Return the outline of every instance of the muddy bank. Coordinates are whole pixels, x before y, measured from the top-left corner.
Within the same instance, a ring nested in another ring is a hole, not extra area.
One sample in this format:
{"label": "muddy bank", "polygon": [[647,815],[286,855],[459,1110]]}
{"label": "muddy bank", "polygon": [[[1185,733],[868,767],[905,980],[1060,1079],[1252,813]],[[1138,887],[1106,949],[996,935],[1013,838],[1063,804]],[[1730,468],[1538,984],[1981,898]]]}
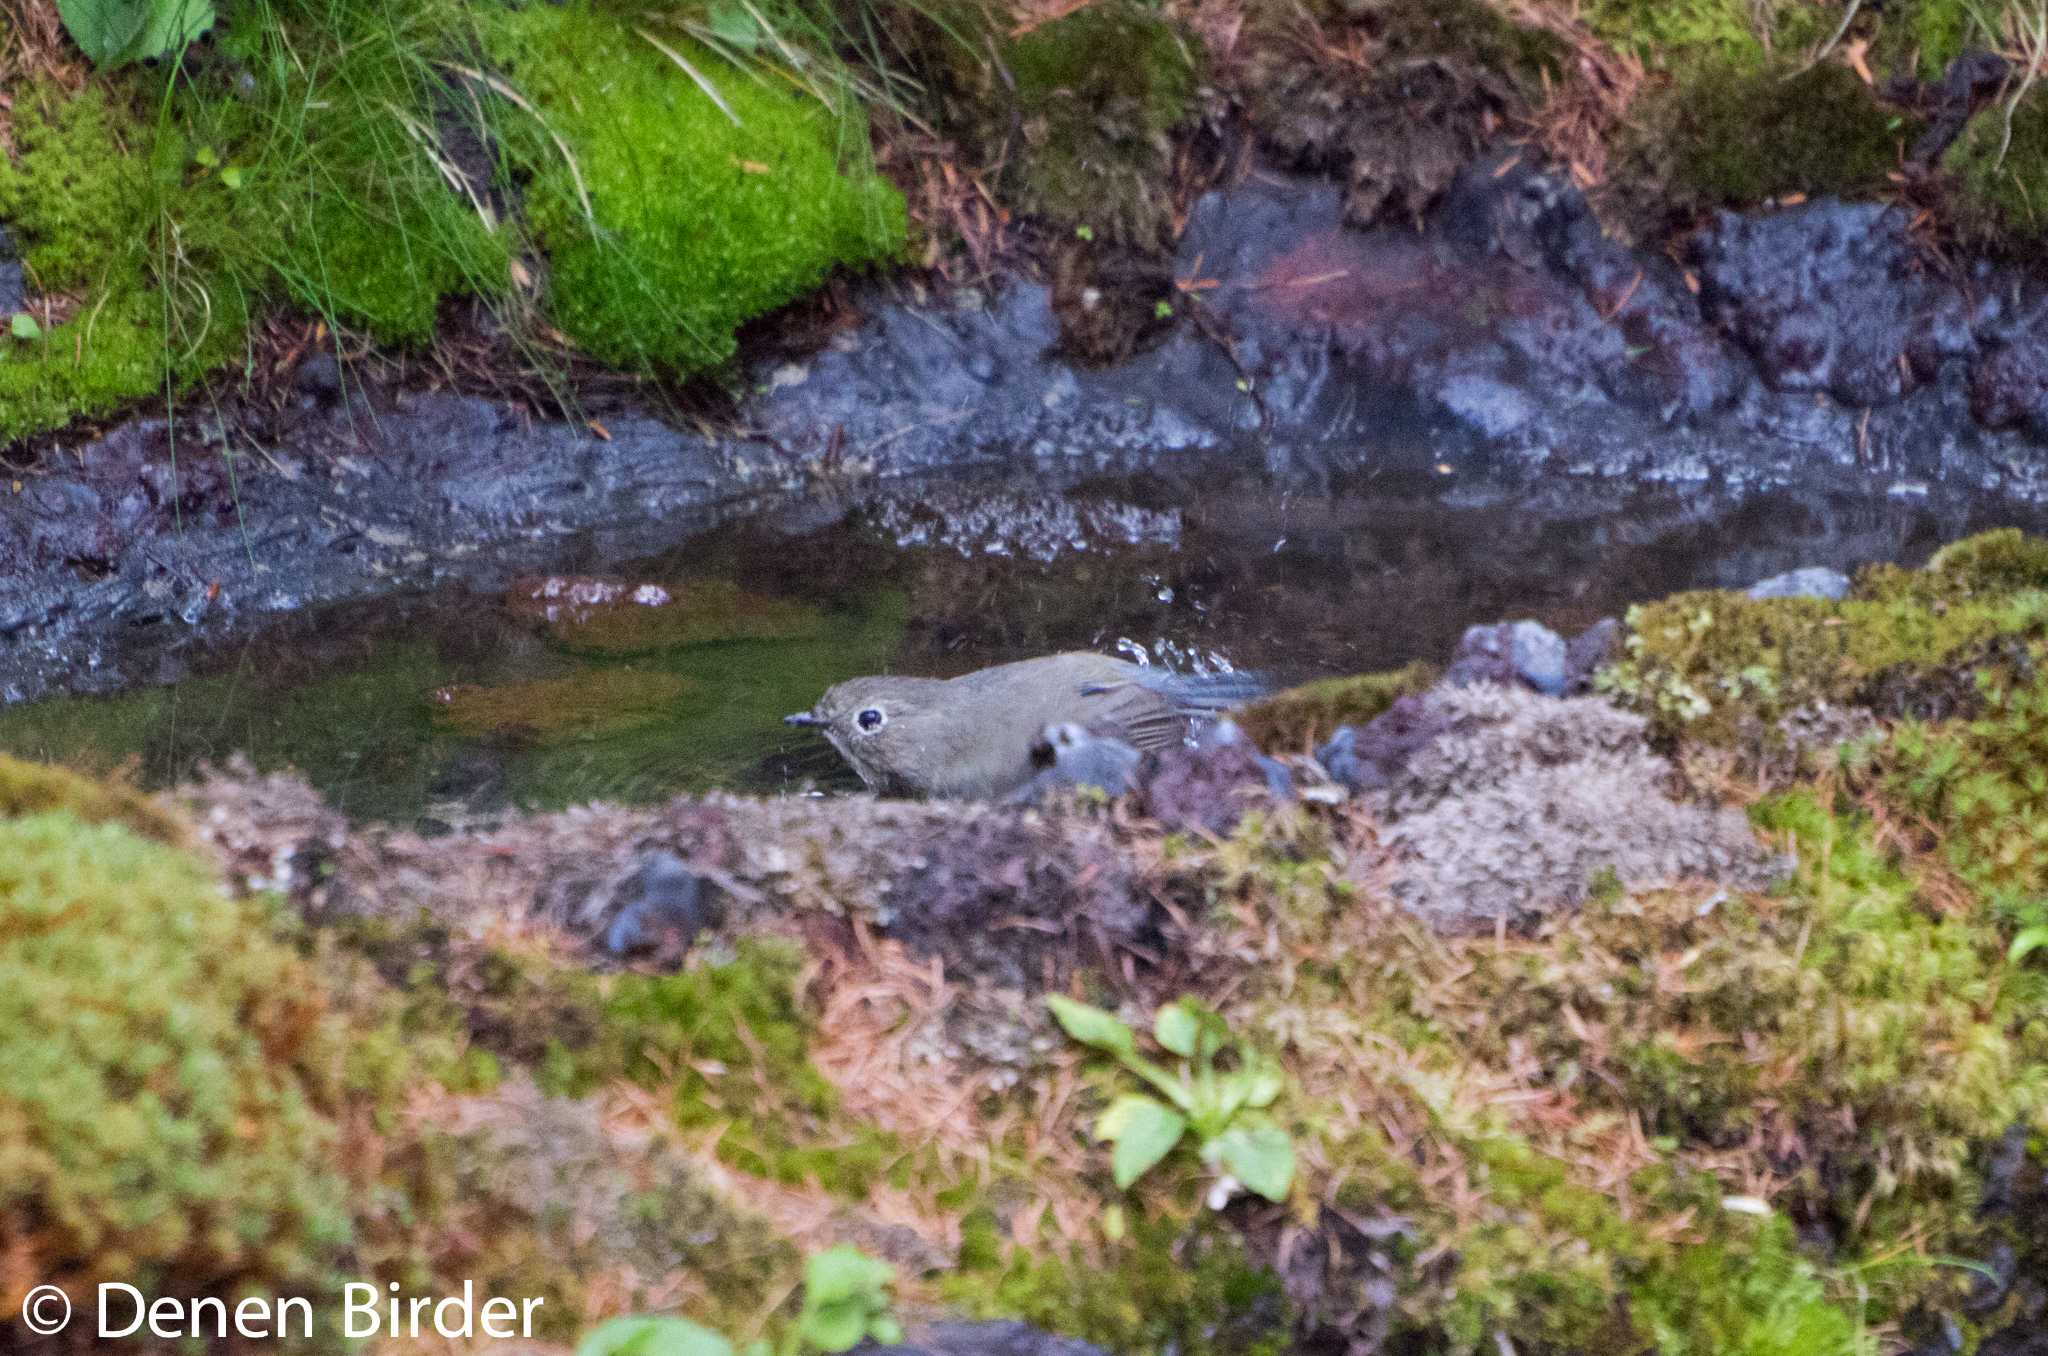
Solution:
{"label": "muddy bank", "polygon": [[1944,520],[1943,536],[1995,518],[2027,520],[2040,496],[2048,332],[2040,289],[2016,277],[1939,281],[1914,261],[1897,213],[1822,203],[1722,224],[1699,238],[1686,268],[1603,241],[1575,191],[1534,171],[1482,162],[1463,175],[1427,234],[1344,231],[1338,190],[1315,181],[1258,177],[1201,203],[1178,250],[1175,322],[1150,350],[1104,369],[1066,361],[1050,291],[1027,282],[922,308],[870,289],[865,323],[808,360],[758,369],[743,431],[709,437],[630,412],[603,411],[597,427],[533,421],[483,400],[443,393],[361,390],[324,368],[307,371],[299,406],[281,418],[143,420],[49,459],[0,500],[0,691],[8,700],[176,677],[192,649],[289,613],[453,582],[496,588],[515,572],[588,566],[653,554],[721,521],[795,503],[828,518],[871,486],[942,471],[1025,463],[1051,485],[1104,471],[1176,466],[1201,453],[1257,468],[1282,490],[1368,476],[1514,498],[1517,513],[1574,515],[1645,485],[1706,493],[1729,513],[1788,491],[1905,500]]}

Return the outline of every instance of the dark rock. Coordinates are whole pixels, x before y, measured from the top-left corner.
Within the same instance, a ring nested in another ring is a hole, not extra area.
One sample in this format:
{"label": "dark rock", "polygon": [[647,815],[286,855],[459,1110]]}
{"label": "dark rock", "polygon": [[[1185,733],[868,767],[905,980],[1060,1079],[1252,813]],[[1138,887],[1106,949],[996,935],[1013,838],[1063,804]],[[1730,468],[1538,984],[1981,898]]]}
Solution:
{"label": "dark rock", "polygon": [[856,1349],[860,1356],[1109,1356],[1100,1348],[1075,1338],[1056,1336],[1016,1321],[990,1322],[951,1322],[935,1324],[900,1345],[882,1346],[870,1343]]}
{"label": "dark rock", "polygon": [[1033,756],[1043,765],[1031,780],[1004,799],[1019,803],[1035,803],[1052,792],[1090,788],[1116,798],[1133,791],[1143,754],[1123,740],[1107,735],[1098,735],[1070,722],[1047,727]]}
{"label": "dark rock", "polygon": [[1427,694],[1410,694],[1397,698],[1387,710],[1363,727],[1342,726],[1317,752],[1317,759],[1333,779],[1355,793],[1385,789],[1414,755],[1453,728],[1454,720],[1426,699]]}
{"label": "dark rock", "polygon": [[1469,627],[1444,675],[1444,683],[1455,686],[1489,683],[1505,686],[1524,686],[1546,695],[1562,695],[1567,686],[1568,662],[1566,642],[1554,632],[1533,620]]}
{"label": "dark rock", "polygon": [[329,351],[316,350],[301,361],[294,374],[294,383],[301,393],[325,400],[337,398],[343,391],[344,376],[338,359]]}
{"label": "dark rock", "polygon": [[1753,584],[1747,591],[1747,596],[1753,599],[1804,597],[1838,601],[1848,593],[1852,582],[1846,573],[1827,567],[1805,567],[1776,575]]}
{"label": "dark rock", "polygon": [[1969,356],[1976,346],[1968,330],[1942,321],[1959,313],[1956,289],[1920,266],[1904,214],[1896,208],[1824,199],[1757,217],[1723,212],[1695,242],[1693,260],[1699,271],[1703,311],[1756,359],[1764,383],[1781,392],[1821,391],[1854,408],[1897,401],[1927,366],[1944,358]]}
{"label": "dark rock", "polygon": [[1624,630],[1620,619],[1609,617],[1595,623],[1568,642],[1566,649],[1566,677],[1565,690],[1568,695],[1578,695],[1592,690],[1595,677],[1601,669],[1613,662],[1621,653]]}
{"label": "dark rock", "polygon": [[685,951],[701,931],[715,923],[715,889],[670,851],[649,852],[618,902],[617,911],[601,939],[604,950],[617,958],[654,949],[668,939],[678,940]]}
{"label": "dark rock", "polygon": [[1282,801],[1293,798],[1291,778],[1284,767],[1262,753],[1232,721],[1222,719],[1200,730],[1191,744],[1165,750],[1147,759],[1140,802],[1145,812],[1171,831],[1197,828],[1213,834],[1227,834],[1255,800]]}
{"label": "dark rock", "polygon": [[1991,351],[1974,367],[1970,391],[1971,413],[1989,428],[2021,428],[2036,438],[2048,438],[2048,332],[2016,341]]}
{"label": "dark rock", "polygon": [[24,310],[28,297],[26,278],[12,235],[4,225],[0,225],[0,315],[10,315]]}

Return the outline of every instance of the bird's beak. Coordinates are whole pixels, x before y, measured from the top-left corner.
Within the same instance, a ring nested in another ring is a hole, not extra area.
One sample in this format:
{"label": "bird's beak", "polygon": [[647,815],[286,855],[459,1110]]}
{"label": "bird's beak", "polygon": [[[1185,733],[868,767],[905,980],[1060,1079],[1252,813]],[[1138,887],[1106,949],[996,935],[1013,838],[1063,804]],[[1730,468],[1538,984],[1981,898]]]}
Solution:
{"label": "bird's beak", "polygon": [[812,712],[799,712],[783,716],[783,723],[790,726],[808,727],[822,724]]}

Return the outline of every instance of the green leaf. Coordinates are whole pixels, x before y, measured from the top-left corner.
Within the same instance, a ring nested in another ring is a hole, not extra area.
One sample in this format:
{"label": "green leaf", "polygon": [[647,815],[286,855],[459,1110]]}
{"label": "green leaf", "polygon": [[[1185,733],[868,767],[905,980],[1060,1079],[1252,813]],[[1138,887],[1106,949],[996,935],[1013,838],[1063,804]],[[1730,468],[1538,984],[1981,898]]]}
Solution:
{"label": "green leaf", "polygon": [[1284,1088],[1284,1076],[1278,1065],[1262,1060],[1241,1071],[1238,1076],[1247,1080],[1248,1088],[1243,1105],[1252,1108],[1262,1109],[1271,1106]]}
{"label": "green leaf", "polygon": [[753,17],[744,6],[729,0],[719,0],[708,11],[709,27],[714,37],[721,42],[743,51],[751,51],[762,42],[762,34]]}
{"label": "green leaf", "polygon": [[32,315],[24,312],[13,315],[9,323],[10,331],[15,338],[26,341],[32,341],[40,339],[43,333],[38,323]]}
{"label": "green leaf", "polygon": [[901,1324],[891,1317],[885,1315],[874,1320],[869,1329],[869,1335],[877,1342],[884,1345],[895,1345],[902,1342],[904,1334]]}
{"label": "green leaf", "polygon": [[59,15],[72,38],[95,66],[108,67],[154,58],[190,42],[211,27],[216,17],[212,0],[58,0]]}
{"label": "green leaf", "polygon": [[1271,1201],[1284,1201],[1291,1187],[1295,1169],[1294,1149],[1289,1135],[1277,1126],[1254,1126],[1236,1125],[1224,1131],[1211,1146],[1224,1168],[1249,1190]]}
{"label": "green leaf", "polygon": [[1099,1139],[1113,1141],[1112,1164],[1113,1179],[1120,1189],[1126,1189],[1174,1148],[1184,1133],[1187,1122],[1179,1113],[1152,1098],[1128,1093],[1118,1098],[1098,1120],[1094,1131]]}
{"label": "green leaf", "polygon": [[807,1302],[822,1305],[849,1299],[880,1296],[884,1288],[893,1281],[896,1272],[890,1264],[868,1256],[851,1245],[840,1245],[808,1257],[805,1270],[805,1298]]}
{"label": "green leaf", "polygon": [[857,1345],[866,1334],[869,1313],[866,1306],[853,1301],[840,1301],[820,1306],[805,1313],[801,1323],[802,1336],[810,1344],[826,1352],[844,1352]]}
{"label": "green leaf", "polygon": [[1154,1034],[1159,1045],[1174,1054],[1187,1058],[1193,1057],[1199,1026],[1197,1018],[1183,1001],[1161,1006],[1156,1016]]}
{"label": "green leaf", "polygon": [[243,172],[240,167],[231,165],[222,169],[219,176],[222,184],[231,190],[239,190],[243,182]]}
{"label": "green leaf", "polygon": [[213,168],[219,164],[219,154],[209,145],[201,145],[194,153],[193,158],[195,163],[205,168]]}
{"label": "green leaf", "polygon": [[722,1335],[684,1319],[671,1317],[624,1317],[607,1321],[587,1335],[577,1347],[575,1356],[733,1356],[731,1345]]}
{"label": "green leaf", "polygon": [[1114,1015],[1102,1009],[1056,994],[1047,995],[1046,1001],[1058,1022],[1069,1037],[1091,1047],[1118,1054],[1129,1054],[1135,1052],[1135,1037],[1129,1026]]}
{"label": "green leaf", "polygon": [[2015,936],[2008,953],[2008,963],[2018,964],[2034,951],[2048,946],[2048,925],[2036,925],[2022,930]]}

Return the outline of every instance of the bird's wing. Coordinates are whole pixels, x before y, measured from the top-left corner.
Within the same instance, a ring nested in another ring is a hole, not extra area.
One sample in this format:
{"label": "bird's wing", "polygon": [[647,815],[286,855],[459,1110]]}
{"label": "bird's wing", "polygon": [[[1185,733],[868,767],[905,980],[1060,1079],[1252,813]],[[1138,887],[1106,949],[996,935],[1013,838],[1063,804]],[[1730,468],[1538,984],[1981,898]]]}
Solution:
{"label": "bird's wing", "polygon": [[1186,723],[1166,696],[1139,683],[1123,682],[1086,685],[1082,690],[1085,724],[1091,728],[1110,728],[1121,738],[1142,751],[1162,750],[1179,743],[1186,734]]}

